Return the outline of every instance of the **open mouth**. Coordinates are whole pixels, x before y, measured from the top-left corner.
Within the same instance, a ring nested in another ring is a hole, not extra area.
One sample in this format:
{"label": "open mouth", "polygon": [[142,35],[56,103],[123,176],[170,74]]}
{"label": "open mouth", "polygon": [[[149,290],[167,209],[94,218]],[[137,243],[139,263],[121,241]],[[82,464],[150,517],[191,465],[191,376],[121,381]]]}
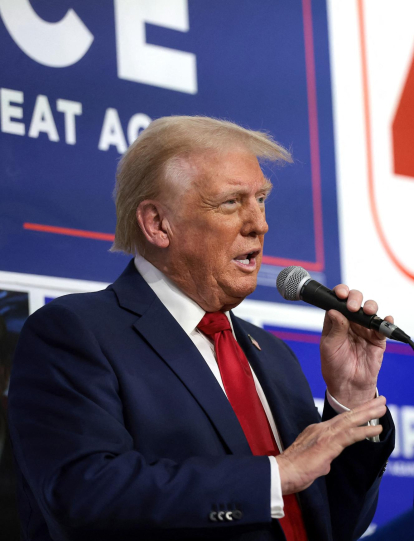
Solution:
{"label": "open mouth", "polygon": [[240,266],[247,268],[252,269],[256,267],[256,258],[259,254],[260,252],[261,251],[258,250],[247,253],[236,256],[233,260]]}

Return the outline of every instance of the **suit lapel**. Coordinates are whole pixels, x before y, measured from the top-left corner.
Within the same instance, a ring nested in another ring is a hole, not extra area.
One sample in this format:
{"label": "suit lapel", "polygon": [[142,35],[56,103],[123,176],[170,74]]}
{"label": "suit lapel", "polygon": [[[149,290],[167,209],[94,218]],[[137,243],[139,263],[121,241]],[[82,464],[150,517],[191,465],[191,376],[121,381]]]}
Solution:
{"label": "suit lapel", "polygon": [[110,287],[114,290],[122,307],[140,316],[134,324],[134,330],[144,338],[177,376],[203,409],[232,453],[246,455],[251,454],[250,448],[235,414],[215,377],[194,344],[181,327],[136,270],[132,261],[120,278]]}

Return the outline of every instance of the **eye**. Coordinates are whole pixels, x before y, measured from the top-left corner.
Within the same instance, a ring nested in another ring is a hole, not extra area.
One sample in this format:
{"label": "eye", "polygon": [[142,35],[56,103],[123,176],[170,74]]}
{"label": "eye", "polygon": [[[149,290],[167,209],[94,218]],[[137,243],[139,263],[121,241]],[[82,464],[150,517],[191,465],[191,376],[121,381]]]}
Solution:
{"label": "eye", "polygon": [[233,205],[237,203],[237,200],[235,199],[232,199],[225,201],[224,205],[225,204]]}
{"label": "eye", "polygon": [[262,195],[258,197],[257,200],[259,204],[264,204],[267,198],[267,195]]}

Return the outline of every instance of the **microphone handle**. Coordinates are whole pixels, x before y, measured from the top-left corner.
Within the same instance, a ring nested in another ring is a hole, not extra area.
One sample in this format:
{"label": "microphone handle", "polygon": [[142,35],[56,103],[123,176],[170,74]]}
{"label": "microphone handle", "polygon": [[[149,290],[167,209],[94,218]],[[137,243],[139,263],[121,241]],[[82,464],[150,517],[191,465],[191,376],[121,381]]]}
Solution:
{"label": "microphone handle", "polygon": [[300,298],[310,304],[327,311],[331,309],[337,310],[345,316],[349,321],[354,322],[366,328],[375,330],[387,337],[408,344],[414,349],[414,343],[408,335],[395,325],[378,317],[376,314],[372,315],[364,314],[362,307],[356,312],[349,311],[346,306],[346,299],[339,299],[333,291],[314,280],[310,279],[304,283],[300,293]]}
{"label": "microphone handle", "polygon": [[368,315],[364,313],[362,307],[356,312],[349,311],[346,306],[346,299],[339,299],[333,291],[314,280],[310,279],[304,284],[300,293],[300,296],[302,300],[326,311],[333,309],[338,311],[344,315],[347,319],[369,329],[374,329],[378,331],[382,321],[377,315]]}

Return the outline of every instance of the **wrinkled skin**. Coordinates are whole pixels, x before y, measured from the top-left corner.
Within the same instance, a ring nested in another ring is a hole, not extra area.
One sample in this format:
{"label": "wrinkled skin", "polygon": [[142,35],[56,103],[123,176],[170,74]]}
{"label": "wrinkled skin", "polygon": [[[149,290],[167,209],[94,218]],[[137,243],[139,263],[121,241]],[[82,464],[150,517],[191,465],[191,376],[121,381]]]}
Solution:
{"label": "wrinkled skin", "polygon": [[[206,311],[228,310],[236,306],[255,289],[262,256],[264,236],[268,229],[265,217],[265,200],[271,188],[269,181],[264,177],[256,157],[244,151],[229,152],[225,157],[212,155],[207,158],[196,157],[188,167],[196,173],[189,186],[181,186],[160,201],[141,204],[138,210],[138,219],[142,229],[145,218],[153,227],[151,241],[157,242],[161,250],[146,251],[146,257]],[[255,263],[247,266],[236,262],[234,258],[255,251]]]}

